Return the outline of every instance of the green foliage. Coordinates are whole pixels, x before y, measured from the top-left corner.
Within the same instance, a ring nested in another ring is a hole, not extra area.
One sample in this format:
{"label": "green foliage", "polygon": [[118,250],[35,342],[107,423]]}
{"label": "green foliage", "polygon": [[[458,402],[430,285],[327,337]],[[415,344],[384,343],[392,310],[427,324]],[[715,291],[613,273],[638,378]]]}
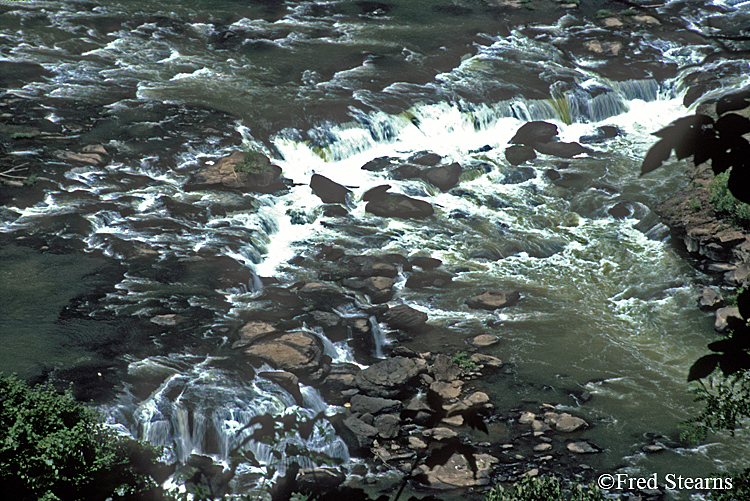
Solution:
{"label": "green foliage", "polygon": [[473,371],[477,369],[477,364],[471,360],[469,355],[464,351],[459,351],[454,354],[452,358],[453,362],[457,364],[460,368],[469,371]]}
{"label": "green foliage", "polygon": [[14,500],[87,500],[121,499],[156,490],[156,483],[147,471],[157,463],[158,450],[119,435],[104,426],[96,413],[74,400],[70,392],[60,394],[50,387],[31,388],[14,376],[0,378],[0,483],[6,493],[14,493]]}
{"label": "green foliage", "polygon": [[256,174],[268,171],[271,167],[270,160],[262,153],[255,151],[246,151],[242,161],[234,166],[235,171],[244,174]]}
{"label": "green foliage", "polygon": [[750,499],[750,468],[745,469],[745,470],[730,477],[732,481],[732,489],[711,491],[708,496],[708,499],[712,501],[733,501]]}
{"label": "green foliage", "polygon": [[620,12],[620,14],[628,16],[633,16],[637,14],[638,12],[638,10],[634,8],[631,7]]}
{"label": "green foliage", "polygon": [[23,183],[27,186],[31,186],[35,183],[37,179],[37,174],[33,173],[23,180]]}
{"label": "green foliage", "polygon": [[615,15],[613,12],[607,9],[601,9],[596,12],[596,18],[599,19],[610,17]]}
{"label": "green foliage", "polygon": [[703,204],[700,200],[696,198],[692,198],[689,202],[689,207],[691,211],[695,212],[699,212],[702,208]]}
{"label": "green foliage", "polygon": [[696,441],[704,441],[709,431],[728,431],[732,434],[740,426],[740,422],[750,417],[750,371],[745,370],[726,377],[717,376],[713,378],[708,386],[702,383],[694,383],[690,391],[695,395],[695,402],[705,402],[705,407],[701,414],[688,420],[685,424],[689,428],[681,434],[681,438]]}
{"label": "green foliage", "polygon": [[738,226],[744,228],[750,228],[750,205],[739,200],[730,192],[728,186],[730,171],[726,171],[715,176],[709,186],[711,196],[710,200],[713,205],[716,212],[727,216]]}
{"label": "green foliage", "polygon": [[587,487],[575,482],[567,487],[555,477],[527,477],[507,488],[497,485],[486,494],[485,501],[604,501],[604,497],[600,489],[593,484]]}

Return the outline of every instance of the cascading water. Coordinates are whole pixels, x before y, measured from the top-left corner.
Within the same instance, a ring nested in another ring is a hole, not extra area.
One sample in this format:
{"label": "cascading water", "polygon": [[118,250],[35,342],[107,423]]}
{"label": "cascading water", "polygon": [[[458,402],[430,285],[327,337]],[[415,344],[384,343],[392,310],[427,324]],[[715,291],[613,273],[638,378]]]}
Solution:
{"label": "cascading water", "polygon": [[[50,371],[71,365],[112,365],[125,376],[112,384],[114,397],[102,404],[114,426],[169,449],[170,459],[184,464],[195,453],[223,462],[249,432],[244,426],[259,413],[311,415],[328,408],[315,388],[301,386],[302,403],[270,379],[253,375],[229,348],[249,313],[275,306],[256,306],[266,284],[310,280],[322,265],[309,258],[307,268],[296,265],[318,245],[336,245],[350,254],[396,253],[437,257],[454,278],[452,287],[439,290],[409,288],[398,278],[396,300],[427,313],[436,332],[412,341],[415,351],[455,352],[472,348],[466,341],[481,333],[495,332],[502,342],[487,351],[512,365],[519,381],[498,380],[488,390],[499,409],[511,409],[522,399],[568,402],[568,394],[588,389],[595,397],[576,411],[595,424],[590,436],[608,448],[595,465],[604,472],[622,466],[647,473],[678,468],[687,474],[740,467],[747,459],[747,436],[719,441],[711,452],[685,448],[670,450],[663,459],[638,453],[644,433],[673,434],[676,423],[695,412],[682,380],[711,335],[711,320],[693,308],[696,293],[713,279],[694,271],[669,245],[668,233],[649,208],[685,183],[676,162],[647,177],[638,177],[640,160],[654,141],[651,133],[688,112],[681,104],[684,93],[704,77],[708,93],[744,84],[750,71],[745,62],[717,59],[702,78],[692,73],[708,51],[706,40],[689,39],[627,19],[627,45],[615,27],[613,42],[599,42],[608,28],[592,16],[555,9],[524,18],[525,11],[510,10],[488,17],[478,6],[458,16],[427,2],[394,2],[390,12],[362,11],[372,2],[301,2],[276,4],[197,0],[161,7],[144,0],[122,0],[95,7],[79,2],[0,2],[0,57],[10,89],[1,99],[4,124],[35,116],[38,138],[22,143],[31,131],[0,128],[4,159],[43,164],[40,191],[0,197],[0,233],[11,240],[0,268],[5,295],[24,298],[0,311],[2,340],[28,332],[33,314],[25,299],[42,294],[44,305],[68,312],[35,324],[37,347],[15,349],[3,362],[3,370]],[[190,187],[193,174],[231,152],[242,148],[267,152],[290,182],[286,193],[265,194]],[[520,125],[535,119],[556,123],[561,141],[582,141],[594,152],[571,159],[543,156],[521,167],[510,166],[503,152]],[[366,212],[360,197],[370,188],[387,183],[397,192],[431,202],[436,214],[428,221],[376,218]],[[464,170],[458,185],[445,193],[419,179],[394,179],[389,170],[425,152],[439,155],[438,166],[458,162]],[[346,217],[328,217],[308,185],[315,172],[351,189]],[[466,298],[483,288],[520,288],[523,299],[515,309],[487,313],[466,308]],[[364,320],[376,359],[389,348],[377,320],[352,305],[332,309],[341,320]],[[355,363],[346,341],[331,342],[320,327],[302,322],[296,328],[316,336],[335,365]],[[349,457],[342,440],[321,426],[304,445],[337,458]],[[67,160],[57,151],[102,144],[108,155],[96,165]],[[104,266],[94,256],[112,264],[111,278],[93,295],[79,289]],[[705,32],[705,12],[696,6],[685,18]],[[267,445],[246,443],[258,459],[274,461]],[[64,252],[88,257],[79,269],[64,259]],[[50,267],[69,267],[49,286]],[[362,165],[383,158],[383,170],[362,170]],[[20,244],[36,245],[36,255],[14,251]],[[614,218],[611,209],[626,206],[625,217]],[[615,137],[603,137],[600,126],[616,129]],[[605,56],[581,47],[609,49]],[[624,79],[622,66],[637,73]]]}

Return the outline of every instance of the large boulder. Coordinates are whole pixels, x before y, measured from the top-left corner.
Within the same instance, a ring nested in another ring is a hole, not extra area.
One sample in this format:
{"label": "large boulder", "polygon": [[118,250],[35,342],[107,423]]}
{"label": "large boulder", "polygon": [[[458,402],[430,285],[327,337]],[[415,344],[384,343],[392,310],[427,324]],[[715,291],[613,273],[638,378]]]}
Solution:
{"label": "large boulder", "polygon": [[346,204],[348,194],[352,192],[342,185],[335,182],[324,176],[317,174],[313,174],[310,182],[310,186],[314,194],[320,198],[325,204]]}
{"label": "large boulder", "polygon": [[510,141],[511,144],[519,144],[534,147],[539,143],[549,143],[558,133],[558,128],[554,124],[542,121],[531,121],[520,127],[514,136]]}
{"label": "large boulder", "polygon": [[327,373],[330,368],[330,357],[325,356],[323,343],[318,337],[311,333],[303,331],[292,331],[283,333],[259,340],[243,350],[246,356],[264,361],[276,368],[294,373],[304,381],[314,381],[322,379]]}
{"label": "large boulder", "polygon": [[277,332],[276,328],[266,322],[258,321],[254,320],[247,323],[240,329],[239,333],[240,339],[233,344],[231,348],[241,348],[250,345],[256,341],[266,336]]}
{"label": "large boulder", "polygon": [[391,176],[395,179],[421,179],[429,183],[443,191],[447,191],[454,187],[458,182],[463,169],[459,164],[454,162],[448,165],[425,168],[412,164],[405,164],[398,167],[391,172]]}
{"label": "large boulder", "polygon": [[520,293],[513,290],[489,290],[481,294],[473,297],[467,300],[467,304],[470,308],[492,310],[515,305],[520,300]]}
{"label": "large boulder", "polygon": [[345,442],[351,454],[356,456],[367,455],[375,437],[379,434],[379,429],[367,423],[356,417],[350,416],[340,422],[337,428],[337,432]]}
{"label": "large boulder", "polygon": [[393,286],[395,282],[392,278],[381,276],[373,276],[362,279],[357,279],[349,278],[342,281],[343,286],[363,292],[369,296],[371,303],[376,304],[384,303],[392,299],[394,294]]}
{"label": "large boulder", "polygon": [[214,164],[205,166],[193,175],[185,188],[192,190],[218,187],[264,193],[270,193],[285,189],[281,176],[282,171],[280,167],[272,164],[269,158],[258,152],[235,152],[220,159]]}
{"label": "large boulder", "polygon": [[399,357],[394,357],[374,364],[358,373],[355,377],[355,382],[360,391],[371,396],[386,398],[394,398],[410,392],[410,383],[419,373],[422,367],[411,358]]}
{"label": "large boulder", "polygon": [[388,399],[357,394],[351,397],[351,411],[361,414],[370,413],[368,414],[374,415],[382,413],[391,413],[400,411],[402,403],[398,400]]}
{"label": "large boulder", "polygon": [[430,203],[400,194],[386,193],[390,186],[384,185],[372,189],[365,193],[363,199],[368,201],[365,208],[366,212],[382,217],[392,217],[404,219],[423,219],[429,217],[434,213],[434,209]]}

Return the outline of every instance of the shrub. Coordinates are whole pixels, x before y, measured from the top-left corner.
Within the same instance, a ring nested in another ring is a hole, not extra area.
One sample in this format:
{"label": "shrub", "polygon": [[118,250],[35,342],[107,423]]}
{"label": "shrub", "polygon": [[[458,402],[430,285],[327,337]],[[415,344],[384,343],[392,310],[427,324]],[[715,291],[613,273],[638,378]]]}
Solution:
{"label": "shrub", "polygon": [[715,176],[709,186],[710,194],[710,200],[713,205],[716,212],[727,216],[738,226],[744,228],[750,228],[750,205],[739,200],[731,193],[728,187],[729,176],[731,171],[726,171]]}
{"label": "shrub", "polygon": [[477,364],[471,360],[470,356],[464,351],[459,351],[454,354],[452,358],[453,362],[457,365],[462,369],[469,371],[473,371],[477,369]]}
{"label": "shrub", "polygon": [[485,501],[604,501],[604,497],[600,489],[593,485],[585,487],[578,483],[573,483],[566,488],[559,479],[552,477],[531,477],[527,476],[507,489],[499,485],[492,488],[486,495]]}
{"label": "shrub", "polygon": [[739,473],[731,476],[732,482],[732,488],[724,491],[711,491],[707,497],[712,501],[730,501],[750,499],[750,467]]}
{"label": "shrub", "polygon": [[87,500],[124,499],[134,496],[158,491],[156,481],[146,472],[155,465],[159,454],[156,449],[120,435],[105,427],[97,414],[74,400],[70,391],[60,394],[47,385],[31,388],[14,376],[6,377],[0,375],[0,483],[6,496],[19,501]]}
{"label": "shrub", "polygon": [[742,422],[750,418],[750,371],[745,370],[725,377],[717,376],[712,379],[709,386],[696,382],[690,390],[695,396],[695,402],[705,402],[705,407],[700,415],[689,419],[685,424],[690,428],[681,434],[681,437],[696,441],[701,441],[705,439],[709,431],[729,431],[732,435]]}
{"label": "shrub", "polygon": [[262,153],[255,151],[248,151],[243,155],[243,160],[234,167],[235,171],[246,174],[257,174],[269,170],[271,166],[270,160]]}

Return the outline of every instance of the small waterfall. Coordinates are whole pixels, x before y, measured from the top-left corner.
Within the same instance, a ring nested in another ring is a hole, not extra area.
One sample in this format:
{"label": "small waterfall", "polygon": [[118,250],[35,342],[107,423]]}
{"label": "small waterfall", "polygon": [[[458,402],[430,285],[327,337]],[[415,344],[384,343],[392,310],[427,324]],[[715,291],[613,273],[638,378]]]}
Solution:
{"label": "small waterfall", "polygon": [[369,320],[370,330],[371,330],[374,348],[374,356],[379,359],[385,358],[383,352],[383,345],[385,341],[384,335],[375,317],[370,315]]}

